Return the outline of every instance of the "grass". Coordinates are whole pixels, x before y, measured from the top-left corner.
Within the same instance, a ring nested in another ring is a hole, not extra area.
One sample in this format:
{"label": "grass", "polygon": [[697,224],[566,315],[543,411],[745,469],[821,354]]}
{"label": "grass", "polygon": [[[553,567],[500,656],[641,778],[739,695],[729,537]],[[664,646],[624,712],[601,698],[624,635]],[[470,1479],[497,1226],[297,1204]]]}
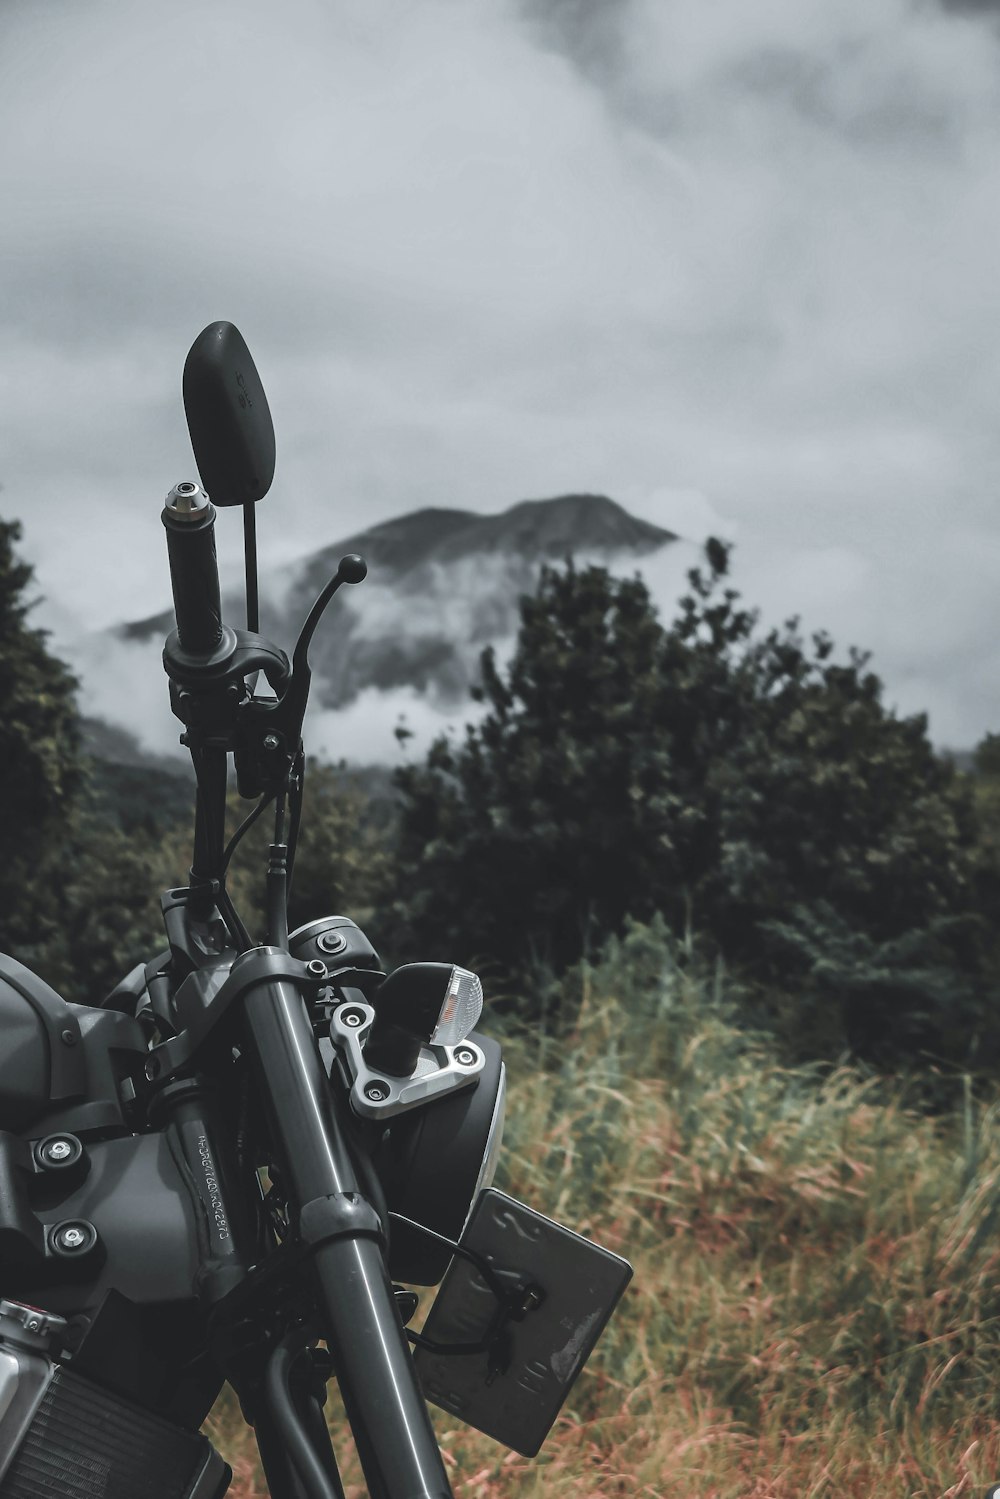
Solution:
{"label": "grass", "polygon": [[[511,1091],[503,1171],[498,1186],[631,1259],[636,1277],[538,1458],[524,1460],[431,1408],[456,1493],[466,1499],[602,1499],[620,1495],[656,1499],[874,1499],[947,1499],[981,1493],[1000,1476],[1000,1101],[979,1097],[958,1077],[953,1112],[929,1117],[908,1106],[905,1087],[853,1073],[781,1066],[767,1043],[734,1025],[725,976],[705,973],[654,929],[636,929],[597,966],[565,986],[562,998],[575,1014],[560,1036],[514,1031],[504,1039]],[[252,1439],[223,1401],[207,1427],[236,1470],[235,1499],[265,1494],[252,1458]],[[355,1466],[346,1466],[349,1499],[365,1495]]]}

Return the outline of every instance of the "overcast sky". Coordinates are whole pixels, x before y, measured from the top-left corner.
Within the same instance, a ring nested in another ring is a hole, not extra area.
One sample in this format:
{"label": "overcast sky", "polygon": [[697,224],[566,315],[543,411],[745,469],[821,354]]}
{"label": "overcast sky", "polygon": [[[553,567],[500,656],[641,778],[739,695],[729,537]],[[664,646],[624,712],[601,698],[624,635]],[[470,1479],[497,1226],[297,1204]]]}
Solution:
{"label": "overcast sky", "polygon": [[[169,0],[3,0],[0,17],[0,509],[20,519],[46,602],[39,617],[61,631],[147,613],[169,597],[159,506],[168,487],[193,471],[179,391],[185,350],[206,322],[227,317],[247,336],[270,397],[280,452],[275,487],[258,517],[263,550],[277,562],[389,516],[430,504],[486,510],[570,490],[597,490],[695,539],[715,529],[737,541],[736,581],[770,619],[796,612],[841,643],[869,647],[900,711],[928,709],[937,742],[969,745],[1000,719],[1000,7],[929,0],[605,0]],[[238,518],[227,514],[222,552],[239,555]]]}

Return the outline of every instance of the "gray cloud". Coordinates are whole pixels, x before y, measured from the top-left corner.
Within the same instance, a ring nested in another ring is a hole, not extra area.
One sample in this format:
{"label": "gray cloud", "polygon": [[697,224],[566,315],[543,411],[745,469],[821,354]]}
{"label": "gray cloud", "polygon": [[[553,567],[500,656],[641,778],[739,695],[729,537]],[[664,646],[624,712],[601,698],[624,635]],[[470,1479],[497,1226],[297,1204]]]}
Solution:
{"label": "gray cloud", "polygon": [[[185,350],[204,323],[227,316],[246,334],[268,388],[278,432],[279,472],[260,519],[262,545],[276,563],[390,515],[430,503],[496,510],[523,496],[599,489],[668,526],[675,503],[736,535],[746,577],[780,617],[794,603],[842,638],[869,645],[901,701],[926,692],[939,737],[969,739],[997,720],[977,673],[1000,677],[1000,596],[986,564],[998,535],[1000,320],[994,249],[1000,230],[1000,77],[980,14],[894,0],[807,0],[578,3],[354,0],[148,5],[134,0],[7,6],[0,60],[0,410],[6,507],[21,516],[53,618],[102,626],[167,601],[158,500],[192,466],[178,389]],[[239,535],[229,526],[220,538],[226,567],[239,567]]]}
{"label": "gray cloud", "polygon": [[946,12],[991,18],[1000,15],[1000,0],[938,0]]}
{"label": "gray cloud", "polygon": [[632,0],[522,0],[521,14],[541,44],[565,55],[582,73],[602,86],[612,84],[626,68],[627,56],[625,33],[632,7]]}

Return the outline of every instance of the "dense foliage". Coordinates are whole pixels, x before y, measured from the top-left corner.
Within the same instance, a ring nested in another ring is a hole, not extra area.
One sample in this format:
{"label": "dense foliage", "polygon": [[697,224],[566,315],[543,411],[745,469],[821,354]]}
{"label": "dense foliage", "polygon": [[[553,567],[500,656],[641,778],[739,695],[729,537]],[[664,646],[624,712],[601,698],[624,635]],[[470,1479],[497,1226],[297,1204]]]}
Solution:
{"label": "dense foliage", "polygon": [[[460,742],[438,740],[426,761],[401,771],[398,827],[332,767],[310,767],[291,912],[292,924],[339,909],[361,919],[393,958],[449,956],[511,979],[531,971],[536,1005],[545,1004],[538,973],[558,973],[633,919],[664,918],[675,935],[689,933],[757,981],[746,1019],[776,1027],[800,1054],[831,1057],[847,1048],[882,1065],[927,1058],[990,1066],[997,1052],[995,957],[990,921],[1000,887],[1000,749],[991,737],[980,748],[975,788],[929,745],[924,717],[899,718],[884,705],[880,682],[859,652],[839,662],[824,634],[804,640],[795,621],[766,633],[727,582],[728,550],[711,541],[671,624],[662,625],[640,580],[614,578],[601,568],[545,570],[537,596],[524,599],[518,648],[506,671],[486,651],[479,694],[488,711]],[[114,777],[89,775],[81,749],[73,679],[27,622],[31,569],[16,557],[17,525],[0,526],[0,682],[8,708],[2,723],[4,840],[0,943],[75,1000],[98,999],[128,967],[163,946],[158,891],[186,879],[191,823],[147,802],[132,784],[116,812]],[[264,818],[238,854],[230,883],[252,933],[262,933]],[[248,809],[233,798],[232,827]]]}
{"label": "dense foliage", "polygon": [[[601,568],[545,570],[537,596],[524,599],[517,648],[506,672],[485,652],[479,693],[489,712],[458,744],[439,738],[424,764],[408,766],[397,777],[403,798],[395,903],[405,945],[419,942],[521,971],[538,959],[559,971],[633,918],[662,914],[676,933],[694,929],[727,958],[800,997],[795,1021],[807,1045],[858,1050],[881,1059],[922,1048],[964,1057],[987,1019],[982,992],[989,950],[982,913],[993,887],[964,778],[931,749],[925,717],[899,718],[883,703],[881,683],[857,650],[839,662],[827,635],[803,639],[795,620],[767,633],[726,582],[729,549],[712,540],[671,625],[661,625],[643,582],[617,579]],[[769,1005],[787,1025],[782,1003]]]}
{"label": "dense foliage", "polygon": [[83,777],[75,701],[75,680],[64,666],[48,652],[45,633],[29,625],[31,604],[27,596],[33,570],[15,551],[22,530],[17,522],[0,521],[0,810],[0,826],[3,830],[3,857],[0,861],[0,948],[8,949],[26,934],[21,922],[23,889],[33,878],[39,862],[59,839],[61,823],[79,791]]}

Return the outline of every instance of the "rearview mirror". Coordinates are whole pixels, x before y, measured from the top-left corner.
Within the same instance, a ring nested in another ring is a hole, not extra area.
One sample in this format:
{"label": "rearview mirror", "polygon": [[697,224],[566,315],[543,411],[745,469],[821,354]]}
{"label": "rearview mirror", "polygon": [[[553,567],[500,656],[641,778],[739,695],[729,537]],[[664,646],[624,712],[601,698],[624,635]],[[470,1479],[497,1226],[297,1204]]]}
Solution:
{"label": "rearview mirror", "polygon": [[243,337],[232,323],[221,321],[208,325],[192,344],[185,363],[182,386],[184,405],[195,459],[204,488],[216,506],[233,506],[261,500],[272,484],[275,462],[275,438],[271,416],[262,383]]}

